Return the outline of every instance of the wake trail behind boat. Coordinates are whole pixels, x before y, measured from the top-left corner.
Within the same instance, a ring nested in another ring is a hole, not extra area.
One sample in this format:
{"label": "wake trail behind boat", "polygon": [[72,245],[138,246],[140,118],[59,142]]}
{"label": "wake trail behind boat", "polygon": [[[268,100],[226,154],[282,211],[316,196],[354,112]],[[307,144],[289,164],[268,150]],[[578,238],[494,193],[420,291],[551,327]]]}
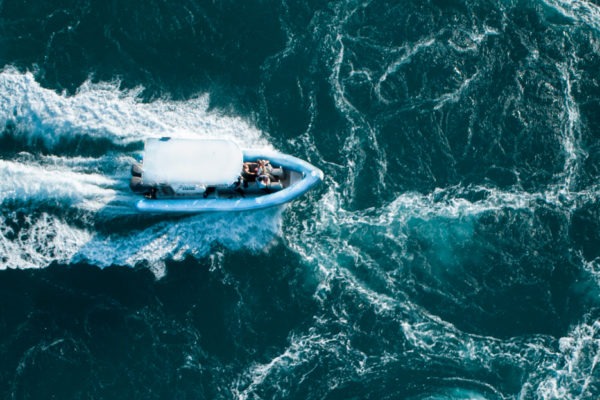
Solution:
{"label": "wake trail behind boat", "polygon": [[[208,111],[209,101],[207,95],[181,102],[162,100],[146,103],[139,101],[137,90],[121,91],[116,83],[84,83],[72,97],[40,87],[31,73],[21,73],[8,68],[0,72],[0,123],[4,128],[2,140],[6,142],[0,164],[0,199],[3,227],[0,233],[0,245],[5,255],[0,259],[0,268],[41,268],[53,263],[85,262],[102,267],[113,265],[146,265],[158,275],[164,273],[164,261],[205,256],[215,244],[228,248],[258,251],[275,238],[280,229],[282,209],[275,209],[248,216],[219,214],[178,218],[141,217],[132,206],[137,198],[129,189],[129,171],[132,161],[139,158],[143,140],[150,137],[226,138],[244,146],[271,147],[260,132],[239,119]],[[76,149],[91,149],[85,154],[77,154]],[[129,221],[126,227],[121,224],[124,218]]]}

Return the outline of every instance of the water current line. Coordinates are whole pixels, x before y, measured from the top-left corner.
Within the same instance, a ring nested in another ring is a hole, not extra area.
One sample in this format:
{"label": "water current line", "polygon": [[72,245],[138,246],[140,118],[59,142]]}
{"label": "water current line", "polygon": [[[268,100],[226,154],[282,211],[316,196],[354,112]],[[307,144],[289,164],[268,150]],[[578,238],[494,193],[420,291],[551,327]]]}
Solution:
{"label": "water current line", "polygon": [[[336,24],[335,31],[335,37],[331,46],[333,54],[337,53],[333,62],[330,80],[336,105],[343,115],[347,117],[350,123],[350,133],[344,144],[344,152],[353,156],[348,157],[354,170],[353,175],[348,177],[346,186],[349,191],[350,196],[354,196],[355,192],[356,178],[366,165],[366,154],[363,148],[367,145],[375,151],[376,155],[372,160],[377,166],[377,185],[374,189],[377,194],[385,189],[385,177],[387,173],[387,162],[385,152],[380,148],[375,130],[362,114],[346,96],[344,85],[342,84],[341,69],[344,64],[345,56],[344,34],[342,32],[346,21],[361,7],[365,7],[364,3],[349,11],[342,9],[345,14],[340,17]],[[367,143],[357,135],[364,131],[367,135]]]}
{"label": "water current line", "polygon": [[574,70],[562,64],[557,66],[564,84],[564,96],[565,118],[564,124],[562,128],[562,142],[564,151],[566,155],[563,172],[564,180],[564,184],[561,191],[569,192],[575,188],[578,175],[579,160],[585,156],[585,152],[581,147],[580,142],[580,115],[578,106],[572,94],[572,83],[570,71]]}
{"label": "water current line", "polygon": [[378,79],[374,89],[377,96],[378,100],[385,104],[389,104],[393,102],[386,98],[381,92],[381,85],[387,80],[389,76],[397,71],[399,67],[409,63],[414,55],[426,48],[428,48],[435,44],[436,40],[433,38],[420,41],[410,48],[407,44],[403,48],[404,52],[398,59],[390,64]]}

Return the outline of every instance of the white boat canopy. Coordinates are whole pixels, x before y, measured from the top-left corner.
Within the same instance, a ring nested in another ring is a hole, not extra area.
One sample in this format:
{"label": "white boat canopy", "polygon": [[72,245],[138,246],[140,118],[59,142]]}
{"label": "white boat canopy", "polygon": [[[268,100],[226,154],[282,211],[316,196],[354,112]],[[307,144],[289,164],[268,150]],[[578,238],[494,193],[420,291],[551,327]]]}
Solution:
{"label": "white boat canopy", "polygon": [[233,142],[227,140],[213,139],[199,140],[162,138],[164,139],[146,139],[143,163],[143,180],[145,184],[190,184],[212,186],[231,184],[236,181],[243,168],[243,154],[240,148]]}

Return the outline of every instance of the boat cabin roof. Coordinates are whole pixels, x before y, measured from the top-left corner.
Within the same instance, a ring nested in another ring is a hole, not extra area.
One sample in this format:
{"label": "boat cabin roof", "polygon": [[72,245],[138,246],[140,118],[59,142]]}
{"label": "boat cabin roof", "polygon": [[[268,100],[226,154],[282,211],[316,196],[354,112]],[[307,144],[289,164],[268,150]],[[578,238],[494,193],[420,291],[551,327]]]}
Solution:
{"label": "boat cabin roof", "polygon": [[243,168],[243,153],[236,143],[227,140],[217,139],[175,139],[169,138],[155,139],[146,139],[143,163],[143,181],[148,184],[201,184],[207,186],[214,186],[230,184],[236,181]]}

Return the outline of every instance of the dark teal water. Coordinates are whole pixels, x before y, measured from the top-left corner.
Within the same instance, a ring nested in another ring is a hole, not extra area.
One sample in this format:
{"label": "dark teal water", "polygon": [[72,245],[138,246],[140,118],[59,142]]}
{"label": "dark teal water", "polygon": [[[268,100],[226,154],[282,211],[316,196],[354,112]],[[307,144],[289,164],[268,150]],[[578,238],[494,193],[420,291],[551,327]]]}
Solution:
{"label": "dark teal water", "polygon": [[[0,1],[0,398],[18,399],[598,399],[600,393],[600,6],[591,1],[263,1]],[[171,217],[137,215],[128,186],[129,164],[140,155],[145,137],[228,137],[245,147],[266,146],[306,159],[326,172],[320,187],[285,208],[245,214]]]}

